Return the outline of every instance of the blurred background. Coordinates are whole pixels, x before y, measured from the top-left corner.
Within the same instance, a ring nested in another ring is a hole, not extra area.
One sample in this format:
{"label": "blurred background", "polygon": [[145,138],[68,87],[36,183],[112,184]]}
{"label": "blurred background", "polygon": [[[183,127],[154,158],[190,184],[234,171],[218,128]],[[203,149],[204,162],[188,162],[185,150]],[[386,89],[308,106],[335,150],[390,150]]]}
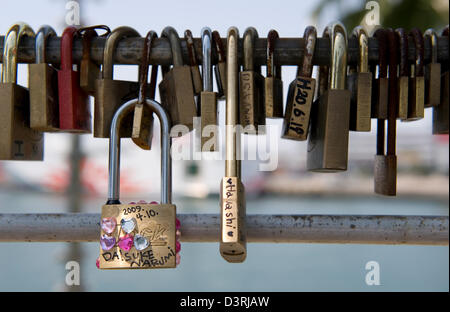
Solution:
{"label": "blurred background", "polygon": [[[181,264],[176,270],[148,271],[99,271],[95,266],[98,250],[98,243],[69,244],[61,243],[0,243],[0,291],[51,291],[55,290],[122,291],[386,291],[432,290],[448,291],[448,247],[411,246],[281,244],[249,244],[247,262],[238,265],[225,262],[220,256],[218,243],[182,243]],[[278,139],[278,165],[275,171],[259,171],[260,160],[243,161],[243,181],[247,189],[247,214],[382,214],[405,215],[448,215],[449,135],[431,136],[431,110],[425,110],[425,119],[412,123],[397,122],[398,195],[395,199],[373,195],[373,162],[376,144],[375,122],[370,133],[350,132],[349,170],[343,173],[327,174],[306,172],[306,143]],[[342,20],[349,32],[363,21],[366,13],[366,1],[266,1],[250,2],[230,0],[225,3],[201,0],[160,2],[136,1],[79,0],[82,25],[106,24],[112,29],[124,25],[133,27],[143,36],[152,29],[160,33],[167,24],[176,27],[181,38],[185,29],[189,29],[199,38],[201,27],[208,26],[225,37],[229,26],[237,26],[242,36],[246,27],[254,26],[263,38],[272,27],[283,37],[301,37],[306,26],[314,25],[320,35],[329,21]],[[37,212],[99,212],[106,199],[107,183],[108,141],[87,135],[51,134],[45,133],[45,158],[43,162],[0,162],[0,213]],[[173,194],[178,213],[219,213],[219,184],[224,172],[224,161],[204,159],[200,161],[178,160],[173,161]],[[129,140],[122,140],[121,177],[121,195],[123,200],[159,200],[159,125],[155,123],[154,149],[150,152],[137,149]],[[439,31],[448,23],[449,3],[445,0],[379,0],[380,22],[382,26],[426,29],[432,27]],[[36,31],[43,24],[52,25],[60,36],[65,26],[66,0],[45,0],[37,2],[17,0],[4,3],[0,12],[0,32],[3,36],[14,22],[25,21]],[[81,263],[81,286],[65,286],[66,261],[75,260]],[[365,282],[365,264],[372,260],[379,261],[381,268],[381,285],[369,287]],[[114,78],[126,80],[137,80],[137,66],[115,66]],[[295,67],[284,66],[283,75],[286,96],[288,83],[294,79]],[[27,65],[19,64],[18,83],[27,86]],[[177,144],[188,146],[193,144],[193,134],[174,140]],[[225,102],[219,102],[220,123],[224,122]],[[281,128],[281,120],[269,120],[268,124]],[[255,146],[256,139],[249,137],[246,144]]]}

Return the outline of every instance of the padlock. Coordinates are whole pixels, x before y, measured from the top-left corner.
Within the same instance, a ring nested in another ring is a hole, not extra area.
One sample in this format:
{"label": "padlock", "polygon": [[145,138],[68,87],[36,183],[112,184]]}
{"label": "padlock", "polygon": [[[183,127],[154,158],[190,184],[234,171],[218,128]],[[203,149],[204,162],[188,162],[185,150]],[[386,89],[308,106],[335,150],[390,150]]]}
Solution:
{"label": "padlock", "polygon": [[78,33],[82,38],[82,44],[83,48],[82,53],[82,58],[80,64],[80,87],[88,94],[94,96],[96,84],[96,80],[101,78],[100,75],[100,66],[93,61],[90,56],[91,42],[93,38],[98,36],[96,29],[102,29],[107,32],[101,36],[103,37],[109,35],[110,31],[109,27],[105,25],[97,25],[93,26],[85,27],[78,29]]}
{"label": "padlock", "polygon": [[398,90],[398,101],[397,118],[401,120],[406,120],[408,115],[409,88],[409,64],[408,59],[409,49],[408,40],[408,36],[406,32],[403,28],[397,28],[396,31],[399,41],[399,46],[400,52],[399,54],[400,58],[399,67]]}
{"label": "padlock", "polygon": [[314,99],[316,84],[316,80],[312,78],[313,64],[312,62],[314,54],[317,37],[317,32],[314,26],[308,26],[305,30],[304,34],[305,50],[301,67],[299,66],[297,70],[297,78],[291,82],[289,86],[282,132],[282,138],[302,141],[306,140],[308,136],[311,112],[311,107]]}
{"label": "padlock", "polygon": [[155,99],[156,86],[158,69],[158,65],[152,65],[150,83],[147,90],[148,71],[150,56],[153,45],[153,41],[158,37],[155,31],[149,31],[144,39],[144,43],[142,59],[139,70],[139,93],[138,97],[139,103],[135,105],[134,112],[132,135],[131,135],[133,142],[141,148],[147,150],[151,149],[153,134],[153,114],[145,104],[144,106],[145,97],[147,96],[151,99]]}
{"label": "padlock", "polygon": [[368,47],[368,36],[365,30],[361,26],[357,26],[352,32],[352,36],[357,39],[359,50],[359,61],[358,66],[349,66],[349,74],[347,77],[347,87],[351,92],[350,123],[349,127],[351,131],[371,131],[371,108],[372,86],[372,75],[369,70]]}
{"label": "padlock", "polygon": [[258,37],[258,34],[255,28],[250,27],[245,30],[243,41],[243,70],[239,74],[239,82],[240,123],[244,129],[244,134],[265,134],[265,117],[264,82],[264,78],[261,74],[260,66],[255,66],[254,61],[254,56],[255,42]]}
{"label": "padlock", "polygon": [[233,263],[239,263],[245,260],[247,252],[246,243],[247,239],[246,226],[245,188],[241,181],[241,163],[239,155],[240,151],[240,133],[237,128],[239,121],[239,76],[238,55],[239,33],[237,27],[232,27],[228,29],[227,40],[227,74],[226,117],[226,147],[225,176],[221,182],[221,201],[220,205],[221,209],[220,251],[222,257],[227,261]]}
{"label": "padlock", "polygon": [[426,37],[428,41],[429,39],[431,50],[431,62],[426,65],[424,70],[425,82],[425,107],[432,107],[440,105],[441,71],[441,65],[438,61],[438,56],[437,35],[434,29],[430,29],[425,30],[424,36],[424,40]]}
{"label": "padlock", "polygon": [[4,40],[2,73],[1,77],[0,90],[0,160],[43,160],[43,134],[30,128],[30,113],[29,90],[17,84],[17,65],[18,49],[19,43],[23,37],[34,37],[35,35],[30,26],[24,23],[17,23],[10,28]]}
{"label": "padlock", "polygon": [[189,57],[189,60],[193,85],[194,91],[194,95],[199,95],[202,90],[202,77],[201,77],[199,68],[196,56],[196,53],[192,33],[190,30],[186,30],[184,34],[185,39]]}
{"label": "padlock", "polygon": [[176,268],[176,207],[172,202],[171,189],[170,120],[167,113],[159,103],[150,99],[145,99],[145,105],[159,117],[161,128],[161,197],[160,204],[121,204],[119,200],[120,162],[120,141],[119,130],[121,124],[139,101],[137,98],[124,103],[116,112],[111,123],[111,131],[109,147],[109,165],[108,200],[106,204],[102,206],[101,221],[100,246],[99,269],[139,269]]}
{"label": "padlock", "polygon": [[169,40],[172,52],[173,66],[166,74],[163,73],[163,79],[159,86],[161,101],[164,108],[169,112],[172,123],[175,126],[181,124],[187,127],[190,132],[193,128],[193,119],[197,114],[196,104],[194,98],[194,91],[190,66],[183,65],[183,59],[180,40],[175,29],[169,26],[164,29],[161,36]]}
{"label": "padlock", "polygon": [[[140,37],[139,33],[131,27],[122,26],[113,30],[107,37],[103,53],[103,66],[101,74],[102,78],[96,80],[94,112],[94,137],[103,138],[109,138],[111,123],[116,110],[124,103],[130,100],[138,97],[139,83],[133,81],[113,80],[113,73],[114,65],[113,60],[114,52],[120,40],[132,37]],[[120,136],[128,138],[132,136],[133,118],[133,112],[127,116],[122,124],[120,131]],[[152,141],[148,137],[147,142]],[[150,115],[146,118],[152,118]]]}
{"label": "padlock", "polygon": [[[350,91],[345,89],[346,85],[347,53],[347,39],[345,26],[338,22],[334,22],[326,27],[322,37],[330,37],[331,57],[330,63],[331,73],[325,77],[329,81],[329,88],[322,93],[316,107],[313,111],[315,116],[311,121],[311,131],[308,142],[307,163],[307,168],[309,171],[324,172],[330,172],[343,171],[347,170],[348,156],[349,123],[350,111]],[[323,76],[319,79],[326,79]],[[320,71],[320,76],[324,73]]]}
{"label": "padlock", "polygon": [[[203,83],[202,92],[200,93],[201,127],[201,152],[211,152],[218,151],[218,133],[217,129],[218,125],[217,94],[217,93],[213,91],[212,70],[211,50],[212,46],[211,30],[207,27],[206,27],[201,30],[202,46],[202,71]],[[215,127],[212,130],[211,127]]]}
{"label": "padlock", "polygon": [[414,28],[409,33],[413,38],[415,46],[416,56],[415,61],[415,65],[412,66],[411,75],[409,86],[409,94],[408,117],[405,121],[415,121],[424,118],[425,90],[424,63],[424,42],[423,37],[421,32],[418,28]]}
{"label": "padlock", "polygon": [[377,155],[375,156],[374,175],[374,189],[375,193],[388,196],[396,196],[397,172],[396,139],[397,105],[397,101],[398,97],[397,92],[398,85],[397,80],[397,74],[398,60],[397,56],[399,39],[395,32],[391,29],[387,27],[386,33],[389,49],[389,94],[388,117],[387,153],[388,154],[384,155],[385,133],[385,119],[378,119],[377,136]]}
{"label": "padlock", "polygon": [[35,44],[36,50],[36,63],[28,65],[29,71],[30,112],[30,127],[35,130],[44,132],[49,132],[58,131],[59,127],[59,113],[57,69],[50,64],[46,62],[46,42],[48,37],[57,37],[56,32],[49,25],[44,25],[37,31]]}
{"label": "padlock", "polygon": [[[441,134],[449,134],[449,89],[450,77],[448,65],[447,61],[446,71],[441,75],[441,89],[440,104],[433,108],[433,123],[432,132],[434,135]],[[448,24],[444,30],[443,29],[442,36],[449,37],[449,27]]]}
{"label": "padlock", "polygon": [[218,89],[218,99],[224,99],[226,95],[226,89],[227,83],[226,79],[227,75],[226,70],[226,55],[220,35],[217,31],[213,31],[212,34],[213,45],[215,49],[217,57],[217,62],[214,67],[214,71],[217,85]]}
{"label": "padlock", "polygon": [[78,64],[77,65],[77,70],[73,70],[73,60],[72,56],[73,40],[77,32],[75,27],[70,26],[65,29],[62,35],[60,44],[61,56],[61,67],[58,73],[59,116],[60,130],[65,132],[84,133],[91,133],[91,115],[88,95],[80,88],[80,76]]}
{"label": "padlock", "polygon": [[275,43],[279,36],[277,30],[270,30],[267,37],[267,53],[266,76],[264,80],[264,88],[265,96],[264,94],[265,104],[265,112],[266,118],[283,118],[283,83],[281,79],[281,66],[277,65],[277,67],[274,62],[274,53]]}
{"label": "padlock", "polygon": [[[374,34],[374,35],[378,40],[379,53],[378,72],[378,77],[374,81],[372,88],[371,115],[372,118],[381,119],[387,119],[388,95],[388,83],[387,72],[388,68],[387,61],[387,43],[385,31],[383,28],[378,28]],[[375,69],[371,72],[375,74]]]}

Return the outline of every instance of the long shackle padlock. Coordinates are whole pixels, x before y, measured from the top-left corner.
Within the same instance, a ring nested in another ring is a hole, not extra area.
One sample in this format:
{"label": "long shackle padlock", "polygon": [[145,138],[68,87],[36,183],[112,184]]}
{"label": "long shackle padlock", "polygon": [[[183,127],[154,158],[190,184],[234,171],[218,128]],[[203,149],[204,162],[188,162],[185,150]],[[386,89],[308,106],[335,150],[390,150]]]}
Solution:
{"label": "long shackle padlock", "polygon": [[3,63],[1,76],[0,91],[0,160],[43,160],[43,134],[30,128],[30,113],[29,90],[17,84],[17,60],[19,43],[23,37],[34,37],[35,35],[30,26],[24,23],[17,23],[9,29],[4,41],[3,56]]}
{"label": "long shackle padlock", "polygon": [[119,200],[120,162],[120,138],[119,134],[120,124],[139,102],[137,98],[124,103],[116,112],[111,123],[109,150],[108,202],[102,207],[100,253],[99,268],[104,269],[121,269],[138,268],[142,269],[165,268],[174,268],[176,264],[176,206],[172,204],[171,171],[171,159],[170,152],[171,140],[169,131],[171,125],[169,116],[162,106],[154,100],[146,99],[144,104],[159,117],[161,129],[161,197],[160,204],[121,204]]}
{"label": "long shackle padlock", "polygon": [[218,114],[217,105],[218,97],[217,93],[213,91],[212,64],[212,36],[211,31],[207,26],[201,30],[202,48],[202,90],[200,94],[201,128],[201,152],[211,152],[218,151]]}
{"label": "long shackle padlock", "polygon": [[40,27],[36,35],[35,43],[36,59],[35,64],[29,64],[29,71],[30,106],[30,127],[35,130],[42,131],[53,132],[59,130],[59,113],[57,72],[56,68],[46,62],[46,42],[49,37],[56,37],[57,35],[53,28],[47,25]]}

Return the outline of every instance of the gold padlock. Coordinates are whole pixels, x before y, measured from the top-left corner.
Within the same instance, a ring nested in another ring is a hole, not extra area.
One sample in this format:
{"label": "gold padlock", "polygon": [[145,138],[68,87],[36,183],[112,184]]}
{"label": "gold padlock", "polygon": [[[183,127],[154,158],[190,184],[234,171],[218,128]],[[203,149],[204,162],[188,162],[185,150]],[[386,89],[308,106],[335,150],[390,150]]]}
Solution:
{"label": "gold padlock", "polygon": [[109,148],[109,171],[108,200],[106,204],[102,206],[101,221],[100,246],[99,269],[141,269],[176,268],[176,206],[172,204],[171,167],[170,147],[171,143],[170,132],[170,120],[167,113],[158,102],[147,98],[144,103],[158,116],[161,128],[161,199],[160,204],[121,204],[119,200],[119,192],[120,170],[119,166],[120,152],[120,141],[119,132],[120,126],[126,116],[131,112],[139,101],[135,99],[124,103],[116,112],[111,124],[111,134]]}
{"label": "gold padlock", "polygon": [[426,65],[424,71],[425,69],[425,107],[432,107],[440,105],[441,71],[441,64],[437,61],[438,56],[437,35],[435,31],[431,28],[426,30],[424,34],[424,38],[426,38],[430,41],[431,51],[431,62]]}
{"label": "gold padlock", "polygon": [[35,37],[34,32],[29,25],[22,23],[17,23],[10,28],[4,40],[3,57],[3,63],[0,87],[0,155],[0,160],[43,160],[43,134],[30,128],[30,109],[29,90],[17,84],[17,58],[19,42],[24,36]]}
{"label": "gold padlock", "polygon": [[51,132],[58,131],[59,125],[59,113],[57,72],[56,68],[46,62],[46,53],[45,51],[47,38],[57,36],[55,31],[49,25],[44,25],[37,32],[35,45],[36,49],[36,63],[29,65],[29,81],[30,103],[30,126],[33,130]]}
{"label": "gold padlock", "polygon": [[228,262],[237,263],[243,262],[246,258],[247,251],[246,242],[246,225],[245,188],[241,181],[241,167],[239,143],[240,133],[237,128],[239,117],[239,110],[238,103],[239,99],[238,58],[238,51],[239,33],[237,27],[232,27],[228,29],[227,42],[227,74],[226,117],[226,149],[225,176],[221,182],[221,213],[220,252],[223,258]]}

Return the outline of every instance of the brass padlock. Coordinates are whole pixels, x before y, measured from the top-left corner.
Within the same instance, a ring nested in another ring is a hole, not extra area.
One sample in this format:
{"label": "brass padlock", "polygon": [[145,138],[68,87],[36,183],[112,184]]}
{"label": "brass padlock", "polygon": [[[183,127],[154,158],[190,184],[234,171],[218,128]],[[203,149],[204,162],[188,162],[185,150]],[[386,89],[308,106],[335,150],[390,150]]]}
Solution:
{"label": "brass padlock", "polygon": [[156,86],[158,69],[158,65],[152,65],[150,83],[147,91],[148,70],[151,51],[153,45],[153,41],[158,37],[155,31],[149,31],[144,39],[144,43],[142,59],[139,69],[139,92],[138,98],[139,102],[135,105],[134,112],[132,134],[131,136],[134,143],[143,149],[147,150],[151,149],[153,134],[153,122],[154,120],[152,111],[144,104],[146,95],[151,99],[155,99]]}
{"label": "brass padlock", "polygon": [[395,32],[391,29],[387,27],[386,33],[389,49],[389,94],[388,117],[387,153],[388,154],[384,155],[385,133],[385,119],[378,119],[377,130],[377,153],[375,157],[374,172],[374,187],[375,193],[383,195],[392,196],[396,196],[397,172],[396,139],[397,105],[398,96],[397,91],[398,86],[397,77],[398,58],[397,57],[399,39]]}
{"label": "brass padlock", "polygon": [[[314,113],[311,122],[311,131],[308,142],[307,163],[307,169],[310,171],[323,172],[330,172],[343,171],[347,170],[348,156],[349,123],[350,111],[350,91],[345,89],[346,85],[347,55],[347,38],[345,26],[338,22],[334,22],[326,27],[322,37],[330,37],[331,57],[330,63],[331,71],[330,75],[322,76],[319,78],[330,82],[329,88],[323,91],[320,95],[319,101],[313,111]],[[320,71],[320,75],[323,75],[324,71]]]}
{"label": "brass padlock", "polygon": [[[388,68],[387,61],[387,43],[385,30],[381,28],[377,29],[374,35],[378,40],[379,53],[378,72],[378,77],[374,81],[372,89],[371,114],[371,118],[382,119],[387,119],[388,95],[388,83],[387,72]],[[371,71],[375,74],[374,70]]]}
{"label": "brass padlock", "polygon": [[437,35],[435,31],[431,28],[426,30],[423,37],[429,39],[431,50],[431,62],[426,65],[424,74],[425,78],[425,107],[432,107],[440,105],[441,71],[441,65],[438,61],[438,56]]}
{"label": "brass padlock", "polygon": [[214,45],[217,57],[217,62],[214,67],[214,71],[217,85],[218,89],[218,99],[224,99],[226,95],[226,89],[227,83],[226,79],[227,75],[226,70],[226,55],[220,35],[217,31],[212,31],[212,38]]}
{"label": "brass padlock", "polygon": [[408,40],[408,36],[406,32],[403,28],[397,28],[396,31],[399,40],[400,58],[399,66],[398,91],[398,101],[397,118],[401,120],[406,120],[408,116],[409,89],[409,64],[408,59],[409,49]]}
{"label": "brass padlock", "polygon": [[101,78],[100,75],[100,66],[93,61],[90,56],[91,42],[93,38],[98,36],[96,29],[102,29],[107,32],[101,36],[107,36],[111,32],[108,26],[104,25],[97,25],[93,26],[85,27],[78,29],[78,34],[80,34],[82,38],[82,44],[83,48],[82,53],[82,58],[80,64],[80,86],[83,90],[86,93],[93,96],[95,94],[96,80]]}
{"label": "brass padlock", "polygon": [[165,74],[163,73],[163,79],[159,86],[161,101],[164,108],[169,112],[172,123],[175,126],[181,124],[187,127],[190,132],[193,128],[193,119],[197,114],[197,110],[194,98],[194,91],[190,66],[183,65],[183,60],[180,40],[175,29],[171,27],[166,27],[163,31],[161,37],[168,38],[171,47],[173,63],[173,67]]}
{"label": "brass padlock", "polygon": [[265,112],[266,118],[283,118],[283,83],[281,77],[281,66],[275,66],[274,59],[274,53],[275,43],[279,36],[276,30],[270,30],[267,37],[267,55],[266,76],[264,80],[264,88],[265,96],[264,94],[265,104]]}
{"label": "brass padlock", "polygon": [[116,111],[111,126],[111,134],[109,146],[109,167],[108,200],[106,204],[102,206],[99,269],[139,269],[176,268],[176,207],[172,202],[171,189],[170,122],[168,115],[159,103],[153,100],[145,99],[145,105],[159,117],[161,128],[161,197],[160,204],[121,204],[119,200],[120,162],[120,140],[119,131],[120,125],[138,102],[138,98],[125,103]]}
{"label": "brass padlock", "polygon": [[[439,134],[449,134],[449,90],[450,76],[448,67],[448,63],[446,70],[441,76],[441,89],[440,104],[433,108],[433,128],[432,133],[436,135]],[[443,36],[449,37],[449,27],[448,24],[442,33],[442,37]]]}
{"label": "brass padlock", "polygon": [[238,55],[239,32],[235,26],[228,29],[227,42],[227,89],[226,102],[226,147],[225,176],[221,182],[221,203],[220,201],[221,213],[220,248],[221,256],[227,261],[233,263],[238,263],[243,262],[246,258],[247,251],[246,244],[247,239],[246,226],[246,213],[245,190],[244,186],[241,181],[240,138],[241,133],[238,131],[239,115],[239,94],[238,90],[239,86],[238,72],[239,74]]}
{"label": "brass padlock", "polygon": [[202,78],[200,74],[199,66],[198,65],[196,54],[192,33],[190,30],[186,30],[184,34],[185,39],[189,57],[191,73],[194,91],[194,95],[199,95],[202,90]]}
{"label": "brass padlock", "polygon": [[[103,55],[103,66],[101,75],[101,79],[96,80],[94,112],[94,137],[103,138],[109,138],[110,132],[111,122],[116,111],[122,104],[138,96],[139,85],[138,82],[130,81],[113,80],[113,66],[114,68],[113,58],[114,52],[120,40],[129,37],[140,37],[139,33],[135,30],[127,26],[123,26],[115,29],[109,34],[106,40]],[[131,137],[132,132],[133,114],[130,114],[122,124],[120,132],[120,137]]]}
{"label": "brass padlock", "polygon": [[35,44],[36,50],[36,63],[28,65],[29,71],[29,75],[30,111],[30,127],[35,130],[45,132],[49,132],[58,131],[59,127],[59,114],[57,70],[50,64],[46,62],[46,42],[48,37],[57,37],[56,32],[49,25],[44,25],[37,31]]}
{"label": "brass padlock", "polygon": [[254,61],[254,52],[255,42],[258,37],[258,34],[255,28],[250,27],[245,30],[243,41],[243,56],[244,60],[243,65],[243,70],[239,74],[239,87],[240,119],[240,123],[244,129],[244,134],[265,134],[265,110],[264,89],[264,78],[261,74],[260,66],[255,66]]}
{"label": "brass padlock", "polygon": [[297,78],[290,83],[288,91],[285,113],[282,129],[282,138],[302,141],[306,140],[308,136],[311,112],[311,107],[314,99],[316,84],[316,80],[312,78],[313,64],[313,59],[317,37],[317,33],[316,28],[312,26],[308,26],[305,30],[303,38],[305,42],[305,50],[302,65],[297,68]]}
{"label": "brass padlock", "polygon": [[351,93],[350,121],[350,125],[349,127],[351,131],[371,131],[371,108],[372,86],[372,74],[369,70],[368,45],[368,36],[365,30],[361,26],[357,26],[352,32],[352,36],[357,39],[359,48],[359,61],[358,66],[349,66],[349,74],[347,78],[347,86]]}
{"label": "brass padlock", "polygon": [[201,152],[211,152],[218,151],[218,121],[217,98],[217,93],[213,91],[211,49],[212,38],[211,31],[207,26],[201,30],[202,48],[202,71],[203,83],[202,92],[200,93],[201,127]]}
{"label": "brass padlock", "polygon": [[405,121],[415,121],[424,118],[425,90],[424,63],[424,44],[423,37],[421,31],[417,28],[415,28],[410,31],[410,34],[413,38],[415,45],[416,56],[415,65],[412,66],[410,82],[409,89],[409,94],[408,117]]}
{"label": "brass padlock", "polygon": [[30,128],[30,109],[29,90],[17,84],[17,68],[18,48],[20,40],[26,36],[31,37],[35,37],[34,32],[29,25],[22,23],[17,23],[10,28],[4,40],[2,73],[0,87],[0,147],[0,160],[43,160],[43,134]]}

